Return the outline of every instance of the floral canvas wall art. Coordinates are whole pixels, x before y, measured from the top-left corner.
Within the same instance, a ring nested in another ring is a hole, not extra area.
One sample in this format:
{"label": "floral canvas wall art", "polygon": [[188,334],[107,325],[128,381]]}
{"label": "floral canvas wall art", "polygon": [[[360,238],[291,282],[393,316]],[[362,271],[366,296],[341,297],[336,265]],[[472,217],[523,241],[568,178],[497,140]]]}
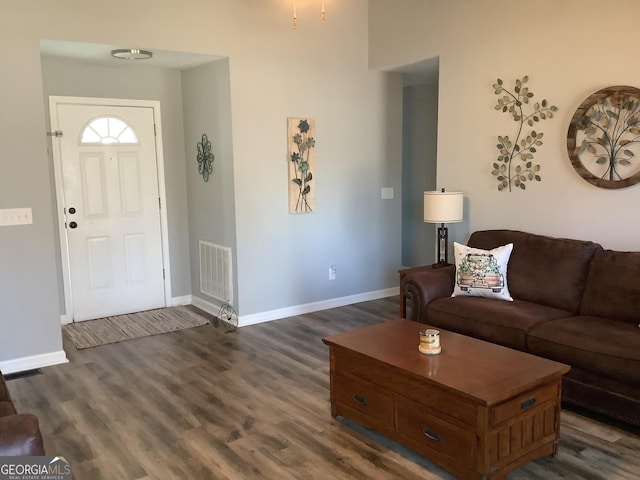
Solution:
{"label": "floral canvas wall art", "polygon": [[289,213],[309,213],[314,211],[315,207],[315,120],[308,118],[288,118],[287,123],[288,147]]}

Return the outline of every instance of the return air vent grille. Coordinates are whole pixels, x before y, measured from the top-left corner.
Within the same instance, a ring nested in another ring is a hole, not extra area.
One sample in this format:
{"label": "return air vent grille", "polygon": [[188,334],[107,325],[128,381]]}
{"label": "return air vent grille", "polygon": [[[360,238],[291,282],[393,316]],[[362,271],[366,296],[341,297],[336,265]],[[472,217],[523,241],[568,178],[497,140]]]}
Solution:
{"label": "return air vent grille", "polygon": [[203,241],[199,241],[200,263],[200,291],[223,302],[233,303],[232,255],[231,248]]}

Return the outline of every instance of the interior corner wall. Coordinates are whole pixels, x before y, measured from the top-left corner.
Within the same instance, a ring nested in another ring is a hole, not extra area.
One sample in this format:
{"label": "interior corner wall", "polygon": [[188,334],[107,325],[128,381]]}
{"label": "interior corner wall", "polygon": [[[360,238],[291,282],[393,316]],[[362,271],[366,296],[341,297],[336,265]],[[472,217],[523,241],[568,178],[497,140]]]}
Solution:
{"label": "interior corner wall", "polygon": [[[568,157],[566,136],[571,118],[584,99],[597,90],[614,85],[640,86],[640,65],[629,60],[640,56],[640,45],[630,40],[629,32],[636,31],[640,4],[633,0],[616,0],[615,9],[620,15],[603,15],[602,2],[594,0],[577,0],[522,2],[495,0],[488,2],[471,2],[463,0],[370,0],[369,21],[369,59],[371,68],[394,69],[436,56],[440,59],[437,184],[465,192],[465,222],[449,226],[450,240],[465,242],[472,231],[490,228],[509,228],[554,236],[591,240],[613,250],[640,250],[640,226],[635,209],[629,207],[640,202],[640,184],[622,189],[599,189],[581,178],[572,166]],[[559,108],[554,117],[535,124],[535,130],[545,135],[534,156],[534,162],[540,164],[541,182],[526,182],[526,190],[498,191],[498,182],[491,172],[498,155],[497,136],[516,137],[518,125],[511,116],[494,109],[497,99],[492,86],[500,77],[508,87],[526,74],[529,78],[528,86],[536,101],[546,100]],[[587,32],[597,32],[597,40]]]}
{"label": "interior corner wall", "polygon": [[[32,208],[33,224],[0,227],[0,363],[5,373],[9,373],[5,365],[10,362],[62,352],[62,338],[60,328],[60,307],[57,287],[55,238],[51,204],[54,197],[51,190],[52,173],[47,159],[46,126],[43,111],[43,100],[38,42],[16,40],[16,28],[12,26],[11,15],[4,15],[0,15],[0,52],[3,57],[3,71],[15,73],[0,76],[0,102],[3,112],[0,116],[0,208]],[[29,95],[19,95],[15,92],[29,91]]]}
{"label": "interior corner wall", "polygon": [[[189,222],[189,237],[192,295],[215,305],[220,305],[221,301],[211,297],[201,291],[200,280],[199,245],[200,240],[231,248],[233,261],[232,270],[234,297],[234,307],[238,309],[237,264],[237,250],[236,239],[232,136],[231,125],[231,105],[229,75],[229,60],[225,58],[199,67],[182,71],[182,93],[184,113],[184,130]],[[199,173],[197,157],[197,145],[201,140],[204,133],[211,143],[214,156],[213,169],[207,180]]]}
{"label": "interior corner wall", "polygon": [[437,80],[433,83],[404,86],[403,91],[403,142],[402,165],[403,190],[402,215],[402,263],[406,268],[435,263],[436,259],[436,224],[423,223],[423,192],[436,189],[438,88]]}
{"label": "interior corner wall", "polygon": [[[137,65],[112,67],[86,62],[55,57],[42,57],[43,86],[45,95],[45,107],[48,122],[48,99],[49,95],[106,98],[115,98],[159,101],[161,114],[167,214],[170,254],[171,289],[173,297],[180,297],[191,293],[191,283],[188,257],[189,247],[187,236],[188,231],[182,112],[181,83],[180,72],[173,69],[149,67]],[[58,276],[62,279],[61,267],[58,265]],[[59,251],[59,242],[55,241]],[[63,296],[60,303],[64,305]],[[170,305],[172,299],[167,299]]]}
{"label": "interior corner wall", "polygon": [[[281,13],[267,8],[246,37],[253,47],[240,55],[229,55],[231,80],[236,218],[238,250],[239,313],[241,317],[262,318],[337,299],[352,298],[398,288],[397,270],[401,265],[401,161],[402,75],[369,70],[367,62],[367,0],[354,0],[347,2],[332,2],[330,16],[325,24],[319,23],[313,11],[313,2],[299,5],[297,30],[280,22]],[[289,214],[288,209],[288,187],[287,118],[314,118],[316,126],[315,212],[306,214]],[[383,200],[380,194],[383,187],[394,188],[394,199]],[[266,34],[268,20],[276,12],[278,27]],[[328,272],[331,265],[336,265],[336,280],[330,280]]]}

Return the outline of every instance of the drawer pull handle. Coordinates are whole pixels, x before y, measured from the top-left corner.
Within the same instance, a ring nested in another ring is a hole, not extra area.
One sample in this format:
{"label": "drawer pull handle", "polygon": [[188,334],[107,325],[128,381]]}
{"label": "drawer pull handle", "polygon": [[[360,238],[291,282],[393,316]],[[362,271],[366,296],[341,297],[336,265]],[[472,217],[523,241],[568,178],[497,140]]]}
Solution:
{"label": "drawer pull handle", "polygon": [[536,397],[533,397],[523,401],[521,404],[521,409],[524,410],[531,407],[536,404]]}
{"label": "drawer pull handle", "polygon": [[353,394],[352,397],[354,401],[363,406],[367,406],[367,402],[365,398],[357,394]]}
{"label": "drawer pull handle", "polygon": [[424,427],[422,431],[425,436],[434,441],[438,442],[442,442],[442,435],[426,427]]}

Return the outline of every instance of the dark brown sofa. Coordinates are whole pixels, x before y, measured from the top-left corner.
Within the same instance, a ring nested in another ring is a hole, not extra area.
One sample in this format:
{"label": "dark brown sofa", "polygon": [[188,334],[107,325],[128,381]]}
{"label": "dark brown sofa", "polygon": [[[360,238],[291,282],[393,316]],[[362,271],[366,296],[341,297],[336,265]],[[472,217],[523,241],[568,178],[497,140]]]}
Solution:
{"label": "dark brown sofa", "polygon": [[489,230],[474,232],[467,243],[473,248],[490,249],[510,243],[514,244],[507,271],[507,284],[514,302],[487,298],[463,296],[451,297],[455,278],[455,266],[415,269],[403,278],[400,291],[409,300],[411,319],[444,329],[457,332],[568,364],[572,367],[563,380],[563,401],[640,427],[640,252],[620,252],[608,250],[593,242],[549,237],[511,230]]}
{"label": "dark brown sofa", "polygon": [[29,414],[17,414],[16,410],[8,391],[4,378],[0,372],[0,457],[5,456],[40,456],[45,455],[38,419],[36,416]]}

